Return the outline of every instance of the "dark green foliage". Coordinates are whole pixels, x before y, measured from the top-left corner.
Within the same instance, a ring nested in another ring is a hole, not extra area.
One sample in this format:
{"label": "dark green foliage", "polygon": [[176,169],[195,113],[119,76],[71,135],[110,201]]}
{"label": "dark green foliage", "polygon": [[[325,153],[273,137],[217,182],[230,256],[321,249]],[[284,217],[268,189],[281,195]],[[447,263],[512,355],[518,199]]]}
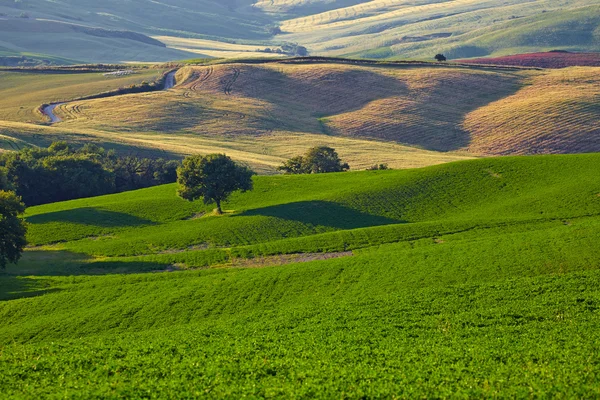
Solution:
{"label": "dark green foliage", "polygon": [[435,58],[436,61],[441,62],[447,61],[447,58],[442,54],[436,54],[434,58]]}
{"label": "dark green foliage", "polygon": [[283,172],[286,174],[302,174],[309,173],[309,171],[305,164],[303,156],[296,156],[284,162],[283,165],[278,168],[278,170]]}
{"label": "dark green foliage", "polygon": [[253,189],[252,177],[255,173],[247,167],[236,164],[232,159],[224,154],[210,154],[205,156],[200,155],[188,157],[184,160],[182,166],[177,169],[178,195],[184,199],[191,201],[199,199],[203,199],[205,204],[209,204],[215,202],[217,206],[216,210],[218,214],[222,214],[221,202],[226,200],[233,192],[238,191],[244,192]]}
{"label": "dark green foliage", "polygon": [[346,163],[343,163],[334,149],[327,146],[319,146],[309,149],[304,156],[297,156],[287,161],[280,167],[278,169],[286,174],[300,174],[340,172],[348,170],[350,166]]}
{"label": "dark green foliage", "polygon": [[377,164],[367,168],[366,170],[372,171],[379,170],[386,170],[390,169],[388,165],[389,164],[383,163],[379,164]]}
{"label": "dark green foliage", "polygon": [[281,48],[282,52],[288,55],[293,56],[297,56],[304,57],[309,55],[308,50],[303,46],[299,45],[295,43],[286,43],[281,46]]}
{"label": "dark green foliage", "polygon": [[35,205],[85,197],[89,197],[158,185],[175,181],[178,162],[159,159],[151,159],[132,156],[120,156],[95,145],[86,145],[77,149],[71,147],[64,142],[55,142],[46,149],[28,148],[15,153],[7,153],[0,155],[0,165],[6,172],[8,181],[27,205]]}
{"label": "dark green foliage", "polygon": [[20,259],[23,249],[26,244],[26,227],[24,221],[18,216],[25,211],[24,205],[19,198],[12,192],[0,190],[0,268],[4,269],[8,263],[15,263]]}

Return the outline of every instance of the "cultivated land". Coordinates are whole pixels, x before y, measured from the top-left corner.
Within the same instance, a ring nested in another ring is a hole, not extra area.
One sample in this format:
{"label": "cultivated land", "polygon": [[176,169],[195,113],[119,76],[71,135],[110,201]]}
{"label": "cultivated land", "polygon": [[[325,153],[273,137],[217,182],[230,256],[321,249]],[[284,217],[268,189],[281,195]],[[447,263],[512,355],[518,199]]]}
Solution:
{"label": "cultivated land", "polygon": [[501,57],[480,58],[460,60],[456,62],[465,63],[495,65],[502,65],[547,68],[563,68],[575,66],[591,66],[600,67],[600,53],[582,53],[560,52],[546,52],[542,53],[535,53],[512,55]]}
{"label": "cultivated land", "polygon": [[49,120],[37,110],[43,104],[47,104],[67,101],[141,83],[145,81],[152,82],[160,78],[164,70],[156,69],[137,69],[134,74],[120,77],[104,76],[102,72],[77,73],[49,72],[31,70],[22,72],[8,72],[0,70],[0,120],[36,123],[45,122]]}
{"label": "cultivated land", "polygon": [[0,125],[4,150],[30,145],[47,145],[56,139],[82,143],[92,141],[124,151],[171,157],[200,153],[225,152],[240,161],[248,163],[260,173],[272,173],[281,162],[318,144],[335,147],[354,169],[363,169],[376,163],[387,163],[394,168],[414,168],[472,157],[509,154],[576,153],[600,151],[600,133],[598,124],[600,93],[597,67],[577,67],[554,70],[479,67],[462,65],[363,63],[329,59],[262,62],[225,62],[180,68],[176,76],[177,85],[172,90],[70,102],[54,109],[62,121],[46,127],[22,122],[45,120],[36,110],[39,104],[81,96],[112,84],[114,88],[144,79],[151,80],[165,70],[150,70],[120,80],[95,74],[59,75],[35,75],[4,72],[8,85],[4,90],[6,107]]}
{"label": "cultivated land", "polygon": [[[124,1],[59,0],[49,5],[45,0],[24,0],[0,5],[0,49],[15,55],[26,53],[39,53],[90,62],[143,61],[161,61],[187,58],[195,53],[207,56],[230,57],[252,57],[256,48],[277,47],[286,42],[302,44],[314,55],[404,59],[408,58],[431,59],[436,52],[442,52],[451,58],[477,57],[553,50],[600,51],[599,42],[600,7],[589,0],[508,0],[500,2],[496,0],[377,0],[373,1],[351,0],[320,1],[288,0],[201,1],[177,0],[150,2],[139,0]],[[242,52],[232,50],[231,45],[245,47]]]}
{"label": "cultivated land", "polygon": [[360,397],[536,396],[598,397],[598,347],[600,188],[598,155],[552,155],[473,160],[407,171],[373,171],[301,176],[255,177],[255,191],[232,196],[222,217],[211,216],[210,207],[177,199],[174,185],[30,208],[27,213],[31,246],[18,266],[10,266],[0,281],[0,340],[1,390],[9,399],[57,395],[81,397],[313,397]]}

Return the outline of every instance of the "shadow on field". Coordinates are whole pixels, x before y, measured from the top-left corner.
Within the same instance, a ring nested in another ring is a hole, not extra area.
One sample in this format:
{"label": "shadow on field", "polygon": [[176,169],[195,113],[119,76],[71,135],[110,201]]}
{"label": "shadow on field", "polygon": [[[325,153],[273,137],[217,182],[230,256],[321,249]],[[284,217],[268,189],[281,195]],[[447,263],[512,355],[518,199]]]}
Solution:
{"label": "shadow on field", "polygon": [[101,275],[106,274],[114,274],[137,273],[153,272],[170,270],[171,265],[152,262],[128,261],[114,261],[105,258],[100,260],[87,255],[63,250],[45,250],[29,249],[24,252],[22,257],[18,264],[11,264],[7,266],[5,271],[0,277],[51,276]]}
{"label": "shadow on field", "polygon": [[364,213],[351,208],[346,207],[336,203],[323,201],[304,201],[250,210],[238,215],[241,216],[267,216],[296,221],[317,226],[325,226],[340,229],[351,229],[367,227],[402,223],[403,221],[388,218]]}
{"label": "shadow on field", "polygon": [[32,216],[27,218],[27,222],[33,224],[41,224],[53,222],[74,223],[74,224],[91,225],[101,227],[122,227],[148,225],[154,225],[153,221],[148,220],[127,214],[111,211],[94,208],[86,208],[53,212]]}
{"label": "shadow on field", "polygon": [[11,300],[28,297],[31,297],[60,290],[57,288],[49,288],[44,285],[42,281],[27,277],[4,275],[0,275],[0,301]]}

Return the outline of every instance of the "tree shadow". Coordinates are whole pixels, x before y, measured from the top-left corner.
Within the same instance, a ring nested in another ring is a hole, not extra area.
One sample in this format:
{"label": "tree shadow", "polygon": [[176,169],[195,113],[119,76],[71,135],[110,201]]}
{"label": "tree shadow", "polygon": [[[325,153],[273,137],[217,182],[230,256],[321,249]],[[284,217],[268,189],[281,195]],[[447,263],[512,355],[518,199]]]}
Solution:
{"label": "tree shadow", "polygon": [[14,264],[8,265],[2,276],[63,276],[94,275],[150,272],[166,270],[170,265],[166,263],[162,263],[141,261],[125,261],[121,260],[115,261],[106,258],[100,259],[95,258],[86,254],[72,252],[64,250],[45,250],[29,249],[24,252],[22,257],[18,264]]}
{"label": "tree shadow", "polygon": [[26,250],[18,264],[9,264],[4,271],[0,271],[0,301],[31,297],[61,290],[60,288],[49,286],[53,283],[47,278],[63,276],[88,276],[114,274],[125,274],[159,272],[164,272],[176,270],[170,264],[165,263],[138,261],[115,261],[103,259],[98,261],[89,255],[60,250]]}
{"label": "tree shadow", "polygon": [[29,277],[5,275],[0,275],[0,301],[12,300],[21,298],[32,297],[59,290],[61,289],[47,287],[47,285],[41,280]]}
{"label": "tree shadow", "polygon": [[300,222],[306,224],[317,226],[324,226],[339,229],[350,229],[403,223],[404,221],[389,218],[365,213],[336,203],[324,201],[303,201],[250,210],[244,212],[235,216],[267,216]]}
{"label": "tree shadow", "polygon": [[55,222],[69,223],[85,225],[91,225],[101,227],[121,227],[132,226],[151,225],[156,224],[152,221],[134,216],[128,214],[88,207],[47,213],[31,216],[26,218],[27,222],[31,224],[41,224]]}

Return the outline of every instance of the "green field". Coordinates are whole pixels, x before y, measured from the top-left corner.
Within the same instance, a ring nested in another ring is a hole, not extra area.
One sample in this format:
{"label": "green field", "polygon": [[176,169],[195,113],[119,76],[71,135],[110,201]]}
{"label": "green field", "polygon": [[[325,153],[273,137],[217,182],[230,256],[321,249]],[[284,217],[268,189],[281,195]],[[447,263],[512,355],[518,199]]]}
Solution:
{"label": "green field", "polygon": [[600,203],[599,154],[479,159],[405,171],[369,171],[319,175],[256,177],[254,191],[233,196],[224,206],[225,216],[212,216],[211,207],[177,199],[174,185],[30,208],[27,212],[30,246],[19,266],[9,266],[0,280],[0,344],[0,391],[8,398],[57,397],[93,398],[254,397],[312,398],[317,397],[369,398],[374,397],[598,397],[600,268]]}

